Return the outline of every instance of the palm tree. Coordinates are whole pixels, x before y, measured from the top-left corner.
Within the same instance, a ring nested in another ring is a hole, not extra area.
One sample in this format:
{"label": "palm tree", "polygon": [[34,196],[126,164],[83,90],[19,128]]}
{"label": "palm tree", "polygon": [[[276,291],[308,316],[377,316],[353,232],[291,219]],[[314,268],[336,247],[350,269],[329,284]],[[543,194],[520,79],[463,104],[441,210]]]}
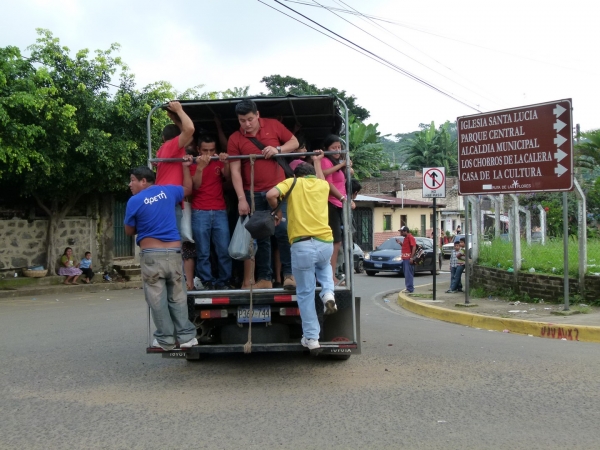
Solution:
{"label": "palm tree", "polygon": [[419,133],[413,138],[409,139],[405,145],[404,149],[406,157],[406,164],[408,169],[421,171],[425,167],[445,167],[448,175],[456,174],[457,151],[457,140],[452,138],[449,130],[450,126],[449,122],[445,123],[437,129],[433,120],[430,125]]}
{"label": "palm tree", "polygon": [[586,169],[595,170],[600,167],[600,129],[583,132],[581,135],[585,140],[575,146],[575,155],[576,157],[575,162],[576,166]]}
{"label": "palm tree", "polygon": [[380,141],[380,133],[377,129],[378,124],[364,124],[351,115],[349,119],[349,148],[354,171],[357,178],[369,177],[379,172],[384,165],[389,164],[389,159],[383,151],[383,145]]}

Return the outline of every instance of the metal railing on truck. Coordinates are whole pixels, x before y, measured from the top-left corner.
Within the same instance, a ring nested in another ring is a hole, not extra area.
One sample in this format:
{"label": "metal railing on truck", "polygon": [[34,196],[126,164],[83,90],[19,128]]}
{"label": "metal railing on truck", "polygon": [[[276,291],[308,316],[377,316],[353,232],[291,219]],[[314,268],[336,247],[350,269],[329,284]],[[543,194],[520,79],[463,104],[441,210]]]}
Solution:
{"label": "metal railing on truck", "polygon": [[[351,201],[343,202],[343,228],[344,278],[345,286],[335,286],[335,294],[338,312],[324,318],[322,303],[319,297],[320,287],[316,287],[315,302],[322,330],[320,342],[321,354],[330,355],[345,359],[352,354],[360,354],[360,297],[353,298],[354,288]],[[238,308],[247,305],[251,294],[255,305],[272,305],[278,307],[280,315],[296,309],[295,291],[285,290],[281,288],[266,289],[206,290],[187,292],[191,316],[199,310],[209,320],[230,319],[230,315]],[[152,324],[149,306],[147,310],[148,334],[148,342],[147,353],[159,353],[168,358],[201,359],[202,355],[209,353],[224,353],[247,352],[248,346],[243,343],[235,342],[215,344],[208,342],[184,350],[178,349],[167,351],[151,347],[152,337]],[[306,351],[297,338],[292,342],[251,342],[251,352]],[[152,158],[151,127],[151,117],[157,109],[164,108],[166,104],[156,105],[150,112],[147,121],[148,145],[148,163],[165,162],[183,162],[183,158]],[[214,116],[211,106],[237,103],[243,99],[228,99],[224,100],[181,102],[184,109],[196,106],[206,106]],[[344,143],[348,143],[348,111],[344,101],[335,98],[344,108],[344,137],[339,137]],[[351,178],[349,158],[346,158],[346,188],[348,196],[351,197]],[[291,102],[311,99],[318,96],[283,98],[290,101],[291,109],[296,120],[297,116]],[[280,154],[273,157],[297,157],[317,154],[314,152]],[[255,102],[262,103],[272,100],[281,101],[282,98],[252,98]],[[227,159],[250,159],[249,155],[235,155]],[[251,319],[250,328],[261,324]],[[264,159],[263,155],[255,155],[256,159]],[[339,153],[350,154],[347,148]],[[218,159],[217,155],[210,159]],[[324,152],[330,154],[337,152]],[[201,327],[195,322],[197,328]]]}

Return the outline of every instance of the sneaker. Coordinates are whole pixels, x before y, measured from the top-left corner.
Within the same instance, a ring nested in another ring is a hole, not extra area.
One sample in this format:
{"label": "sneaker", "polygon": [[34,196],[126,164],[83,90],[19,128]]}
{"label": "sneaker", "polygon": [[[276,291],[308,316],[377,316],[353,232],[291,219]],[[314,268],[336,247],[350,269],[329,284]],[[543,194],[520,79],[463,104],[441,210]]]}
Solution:
{"label": "sneaker", "polygon": [[303,336],[301,339],[301,342],[302,346],[307,348],[310,350],[314,350],[320,348],[319,340],[315,339],[308,339]]}
{"label": "sneaker", "polygon": [[258,282],[254,284],[253,289],[271,289],[272,287],[272,282],[267,280],[258,280]]}
{"label": "sneaker", "polygon": [[453,290],[447,290],[446,293],[457,293],[457,291]]}
{"label": "sneaker", "polygon": [[194,338],[186,343],[180,344],[180,348],[184,349],[185,348],[190,348],[193,346],[198,345],[198,340],[195,338]]}
{"label": "sneaker", "polygon": [[175,348],[175,346],[174,344],[166,345],[159,344],[157,340],[155,338],[152,343],[152,348],[161,348],[166,351],[169,351]]}
{"label": "sneaker", "polygon": [[462,293],[463,293],[465,292],[461,289],[459,289],[455,292]]}
{"label": "sneaker", "polygon": [[199,291],[204,289],[204,287],[199,277],[194,277],[193,283],[194,285],[195,290],[197,290]]}
{"label": "sneaker", "polygon": [[324,304],[324,314],[327,315],[333,314],[337,312],[337,306],[335,302],[334,294],[329,292],[325,294],[324,293],[322,300]]}
{"label": "sneaker", "polygon": [[296,289],[296,284],[295,279],[293,275],[285,275],[283,284],[283,288],[286,289],[291,290]]}

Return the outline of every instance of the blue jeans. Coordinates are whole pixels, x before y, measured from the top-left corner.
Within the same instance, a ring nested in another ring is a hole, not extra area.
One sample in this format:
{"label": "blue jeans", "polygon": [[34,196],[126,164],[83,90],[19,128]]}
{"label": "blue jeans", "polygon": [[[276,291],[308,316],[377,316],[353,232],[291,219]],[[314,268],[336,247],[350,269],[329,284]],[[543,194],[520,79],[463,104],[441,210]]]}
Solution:
{"label": "blue jeans", "polygon": [[296,294],[302,322],[303,334],[308,339],[319,339],[320,329],[317,313],[315,307],[315,288],[317,278],[322,288],[320,297],[327,293],[334,293],[334,285],[330,260],[333,252],[333,244],[313,239],[294,243],[291,247],[292,270],[296,283]]}
{"label": "blue jeans", "polygon": [[[285,200],[281,208],[283,216],[286,220],[281,222],[275,229],[275,236],[278,245],[283,274],[288,275],[293,273],[292,269],[290,247],[287,231],[287,203]],[[271,281],[273,277],[271,259],[272,254],[270,237],[258,241],[258,247],[255,258],[256,264],[256,280],[266,280]],[[272,211],[266,199],[266,192],[254,192],[255,207],[255,211],[265,210]],[[246,200],[251,207],[250,192],[245,190]]]}
{"label": "blue jeans", "polygon": [[146,251],[140,254],[140,264],[146,301],[149,305],[156,330],[154,336],[160,344],[169,346],[175,344],[176,339],[181,343],[187,342],[196,337],[196,328],[189,320],[188,315],[187,296],[183,281],[183,273],[181,253],[173,251],[165,251],[161,249],[157,251]]}
{"label": "blue jeans", "polygon": [[465,267],[464,265],[457,265],[454,272],[454,275],[452,275],[452,280],[450,288],[450,290],[455,291],[459,289],[463,290],[462,289],[462,286],[461,277]]}
{"label": "blue jeans", "polygon": [[410,264],[410,260],[402,260],[403,266],[403,272],[405,280],[405,287],[407,291],[412,293],[414,290],[414,265]]}
{"label": "blue jeans", "polygon": [[[193,235],[197,250],[196,272],[202,283],[209,283],[219,286],[224,286],[228,284],[231,277],[232,263],[228,253],[228,248],[230,240],[229,226],[227,214],[226,210],[198,210],[194,209],[192,212],[192,223]],[[215,280],[212,274],[210,257],[211,243],[213,244],[217,259],[218,278]]]}

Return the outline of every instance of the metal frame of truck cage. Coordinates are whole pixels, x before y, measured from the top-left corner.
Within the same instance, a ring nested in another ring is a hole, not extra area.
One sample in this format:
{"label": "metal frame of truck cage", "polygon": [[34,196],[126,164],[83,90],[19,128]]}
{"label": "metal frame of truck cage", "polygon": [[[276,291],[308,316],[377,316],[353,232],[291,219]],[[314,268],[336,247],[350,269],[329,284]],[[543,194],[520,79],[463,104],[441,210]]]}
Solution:
{"label": "metal frame of truck cage", "polygon": [[[343,356],[351,354],[360,354],[361,350],[360,339],[360,325],[357,318],[360,312],[360,297],[353,297],[354,290],[353,249],[352,230],[350,158],[346,157],[346,181],[347,201],[343,202],[343,238],[345,282],[345,287],[335,286],[335,293],[350,295],[352,326],[352,342],[320,342],[321,348],[320,354]],[[228,353],[243,352],[244,345],[235,344],[199,345],[184,350],[178,349],[167,351],[151,347],[152,337],[151,310],[148,306],[147,311],[148,334],[147,339],[147,353],[160,353],[167,358],[199,359],[202,353]],[[276,343],[274,344],[252,344],[252,352],[295,351],[307,351],[300,343]],[[202,295],[213,295],[221,300],[226,295],[233,298],[240,297],[246,298],[251,290],[238,289],[240,290],[198,291],[188,291],[187,296]],[[340,153],[349,155],[349,113],[347,105],[339,97],[331,95],[344,109],[342,132],[339,137],[347,148]],[[157,109],[166,107],[167,103],[155,105],[149,113],[147,119],[148,165],[152,169],[152,163],[164,161],[169,158],[152,158],[152,143],[151,120],[152,116]],[[293,102],[308,100],[323,96],[304,96],[300,97],[273,97],[249,98],[256,103],[271,102],[277,99],[282,100],[288,100],[295,119],[296,113],[293,107]],[[181,106],[207,106],[212,113],[210,106],[218,104],[237,104],[245,98],[236,98],[232,99],[195,101],[185,101]],[[266,301],[260,298],[265,295],[270,296],[290,295],[290,291],[282,289],[262,289],[253,291],[254,303],[259,304]],[[245,155],[229,156],[229,159],[248,159]],[[281,156],[307,156],[303,153],[289,153]],[[317,286],[316,293],[321,290]],[[233,304],[240,304],[237,300]],[[337,152],[324,152],[328,154]],[[257,160],[262,157],[257,155]]]}

